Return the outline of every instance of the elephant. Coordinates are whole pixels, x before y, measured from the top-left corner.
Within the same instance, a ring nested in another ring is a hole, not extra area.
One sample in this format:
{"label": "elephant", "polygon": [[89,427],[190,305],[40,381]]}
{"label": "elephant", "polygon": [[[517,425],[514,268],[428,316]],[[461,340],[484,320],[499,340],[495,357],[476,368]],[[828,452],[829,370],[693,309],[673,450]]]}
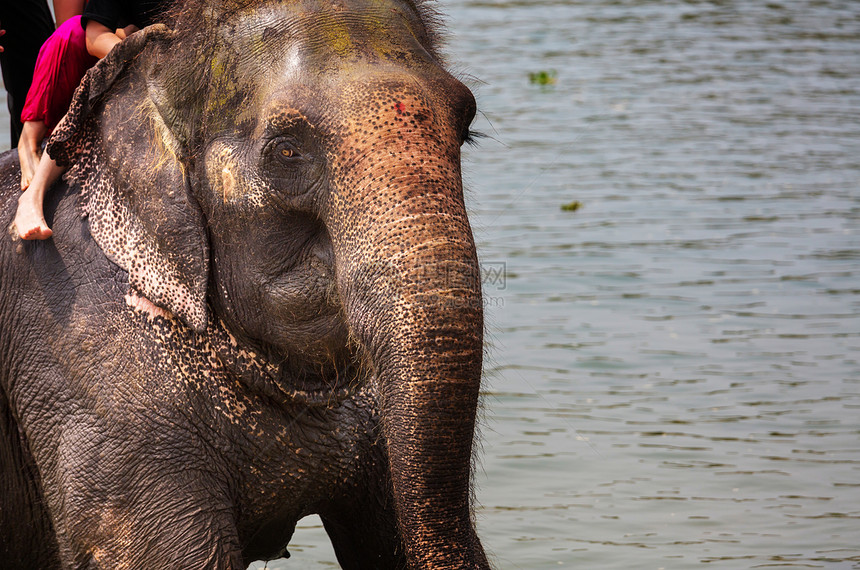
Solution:
{"label": "elephant", "polygon": [[[0,240],[0,553],[3,568],[244,569],[252,561],[282,557],[299,518],[318,513],[342,568],[481,569],[490,567],[475,527],[472,491],[476,423],[483,358],[483,308],[479,263],[464,201],[460,157],[477,110],[474,95],[444,66],[437,13],[421,0],[190,0],[174,7],[163,22],[129,36],[86,74],[69,110],[48,143],[47,152],[68,170],[46,199],[45,212],[55,234],[49,241]],[[18,191],[18,159],[9,151],[0,158],[0,222],[11,225]]]}

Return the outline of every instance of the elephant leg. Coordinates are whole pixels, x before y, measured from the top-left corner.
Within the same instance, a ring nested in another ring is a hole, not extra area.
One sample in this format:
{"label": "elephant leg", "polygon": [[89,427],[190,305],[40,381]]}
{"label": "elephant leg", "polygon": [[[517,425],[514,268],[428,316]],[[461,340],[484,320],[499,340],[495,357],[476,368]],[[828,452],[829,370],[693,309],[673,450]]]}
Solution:
{"label": "elephant leg", "polygon": [[161,570],[167,568],[204,568],[214,570],[245,570],[235,521],[235,511],[223,485],[199,471],[182,466],[167,468],[163,462],[147,461],[145,452],[136,453],[123,464],[115,453],[103,458],[105,465],[100,468],[79,445],[78,464],[65,463],[58,472],[63,474],[52,487],[58,491],[51,499],[52,519],[64,568],[133,568],[139,570]]}
{"label": "elephant leg", "polygon": [[359,509],[343,510],[336,513],[328,513],[321,516],[326,531],[330,538],[339,563],[344,570],[398,570],[407,568],[407,563],[396,526],[393,504],[384,509],[378,504],[376,512]]}
{"label": "elephant leg", "polygon": [[97,529],[97,537],[90,526],[86,536],[79,535],[70,540],[63,536],[59,537],[60,549],[64,559],[64,567],[96,569],[117,568],[133,568],[143,570],[151,570],[169,568],[203,568],[215,570],[244,570],[247,566],[243,562],[236,535],[207,519],[195,522],[179,514],[163,512],[147,521],[136,520],[132,514],[115,511],[105,512],[89,512],[90,516],[101,518],[104,528]]}
{"label": "elephant leg", "polygon": [[236,534],[225,529],[209,516],[200,518],[152,508],[149,520],[142,521],[133,514],[114,510],[88,511],[90,517],[100,519],[102,528],[95,529],[90,525],[76,524],[74,537],[59,535],[59,546],[65,567],[96,569],[119,568],[133,568],[143,570],[152,570],[170,568],[204,568],[214,570],[244,570],[247,565],[243,563]]}
{"label": "elephant leg", "polygon": [[38,470],[30,459],[18,427],[9,408],[6,394],[0,388],[0,562],[1,567],[11,569],[42,569],[57,568],[59,564],[54,537],[47,513],[44,508],[38,482]]}
{"label": "elephant leg", "polygon": [[355,477],[364,484],[351,486],[342,499],[319,514],[325,529],[330,538],[339,563],[346,570],[398,570],[408,568],[405,552],[397,526],[392,489],[387,477],[381,473],[365,474]]}

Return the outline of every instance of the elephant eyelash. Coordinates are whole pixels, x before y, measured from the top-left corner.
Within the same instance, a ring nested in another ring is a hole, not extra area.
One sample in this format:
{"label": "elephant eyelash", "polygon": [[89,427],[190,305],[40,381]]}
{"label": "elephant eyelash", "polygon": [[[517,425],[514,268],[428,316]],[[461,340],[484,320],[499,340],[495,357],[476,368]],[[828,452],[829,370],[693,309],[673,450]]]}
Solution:
{"label": "elephant eyelash", "polygon": [[469,129],[467,130],[463,139],[463,143],[472,146],[478,146],[480,143],[479,139],[485,138],[487,136],[485,133]]}

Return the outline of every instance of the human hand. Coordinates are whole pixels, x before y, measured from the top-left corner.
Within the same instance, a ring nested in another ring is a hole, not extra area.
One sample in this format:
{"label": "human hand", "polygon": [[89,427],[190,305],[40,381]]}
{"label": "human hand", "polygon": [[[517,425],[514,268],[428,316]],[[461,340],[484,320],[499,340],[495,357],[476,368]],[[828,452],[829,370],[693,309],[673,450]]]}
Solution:
{"label": "human hand", "polygon": [[140,29],[134,25],[129,25],[123,28],[118,28],[116,31],[116,35],[122,40],[126,39],[126,38]]}

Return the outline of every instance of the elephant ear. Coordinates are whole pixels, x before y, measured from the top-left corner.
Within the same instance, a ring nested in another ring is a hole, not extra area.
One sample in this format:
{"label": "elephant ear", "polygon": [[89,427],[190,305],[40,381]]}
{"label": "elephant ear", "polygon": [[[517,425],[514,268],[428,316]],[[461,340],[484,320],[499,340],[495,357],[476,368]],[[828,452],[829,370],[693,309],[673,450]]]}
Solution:
{"label": "elephant ear", "polygon": [[68,183],[81,187],[82,215],[89,218],[90,230],[96,242],[110,259],[128,272],[131,286],[155,304],[170,311],[196,330],[203,331],[207,325],[206,295],[209,259],[204,217],[192,194],[186,169],[188,126],[180,123],[166,86],[177,83],[167,62],[173,33],[159,24],[134,34],[117,46],[85,76],[75,95],[69,111],[55,131],[47,147],[49,155],[61,165],[70,167],[66,175]]}

